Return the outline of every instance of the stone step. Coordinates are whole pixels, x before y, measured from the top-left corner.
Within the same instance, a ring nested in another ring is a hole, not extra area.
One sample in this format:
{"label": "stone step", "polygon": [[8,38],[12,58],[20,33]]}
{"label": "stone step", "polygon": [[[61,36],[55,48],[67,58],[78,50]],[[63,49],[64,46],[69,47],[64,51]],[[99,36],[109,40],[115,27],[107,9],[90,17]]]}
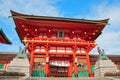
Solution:
{"label": "stone step", "polygon": [[79,77],[75,78],[69,77],[46,77],[42,78],[38,77],[30,77],[24,80],[108,80],[110,79],[103,78],[99,78],[87,77]]}

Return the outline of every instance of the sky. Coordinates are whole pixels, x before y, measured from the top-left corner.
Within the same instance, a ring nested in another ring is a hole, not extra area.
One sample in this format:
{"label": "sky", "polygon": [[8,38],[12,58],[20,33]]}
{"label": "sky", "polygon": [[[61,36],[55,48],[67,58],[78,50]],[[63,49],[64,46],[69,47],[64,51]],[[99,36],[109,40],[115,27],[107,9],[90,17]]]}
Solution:
{"label": "sky", "polygon": [[93,20],[99,20],[108,18],[110,19],[109,21],[110,25],[107,25],[102,32],[102,34],[97,38],[96,42],[98,45],[89,53],[92,54],[97,54],[97,48],[98,46],[105,50],[105,53],[108,54],[119,54],[120,56],[120,0],[0,0],[0,28],[2,28],[4,32],[10,40],[12,43],[12,45],[0,44],[0,52],[18,52],[19,48],[19,46],[23,47],[23,45],[20,41],[18,36],[15,30],[15,26],[14,22],[12,18],[8,18],[8,16],[11,16],[10,10],[12,10],[20,13],[37,15],[42,16],[49,16],[58,17],[73,18],[77,18],[81,19],[81,18]]}

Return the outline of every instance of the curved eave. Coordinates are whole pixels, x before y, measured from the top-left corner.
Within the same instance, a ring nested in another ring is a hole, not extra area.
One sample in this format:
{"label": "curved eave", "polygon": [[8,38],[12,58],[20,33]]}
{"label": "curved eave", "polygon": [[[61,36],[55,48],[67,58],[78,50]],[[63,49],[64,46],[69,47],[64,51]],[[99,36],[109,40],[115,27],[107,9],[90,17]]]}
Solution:
{"label": "curved eave", "polygon": [[4,33],[2,29],[0,27],[0,33],[1,39],[0,37],[0,42],[6,44],[13,44],[11,42]]}
{"label": "curved eave", "polygon": [[[11,16],[14,20],[16,26],[16,30],[18,34],[21,41],[22,41],[23,37],[24,39],[25,34],[23,36],[23,32],[24,33],[26,33],[20,30],[21,26],[18,25],[18,21],[20,20],[21,22],[26,23],[30,25],[33,23],[36,23],[33,25],[40,24],[39,20],[40,21],[43,21],[47,23],[47,21],[52,21],[53,23],[51,24],[56,24],[53,22],[57,22],[55,21],[60,22],[64,22],[69,23],[69,27],[67,24],[67,26],[65,26],[70,28],[70,24],[80,24],[78,25],[83,24],[84,24],[84,23],[89,25],[90,24],[94,25],[91,27],[87,26],[87,28],[89,29],[93,28],[97,28],[98,30],[97,34],[89,37],[92,37],[91,41],[92,39],[92,41],[96,40],[98,36],[102,33],[102,31],[104,28],[108,23],[109,19],[97,20],[89,20],[81,19],[67,18],[55,17],[41,16],[28,15],[19,13],[12,11],[11,12],[12,16]],[[80,26],[77,26],[77,28],[80,28]],[[89,40],[87,37],[85,40]],[[52,26],[46,25],[50,27]],[[86,26],[84,27],[85,29],[86,27]],[[31,28],[33,28],[32,26]]]}
{"label": "curved eave", "polygon": [[41,19],[42,20],[53,20],[66,21],[79,22],[91,23],[96,24],[104,24],[104,25],[108,24],[108,20],[110,19],[98,20],[92,20],[82,19],[68,18],[57,17],[43,16],[42,16],[28,15],[15,12],[11,10],[12,16],[11,17],[15,18],[19,18],[32,19],[33,21],[33,19],[37,20]]}

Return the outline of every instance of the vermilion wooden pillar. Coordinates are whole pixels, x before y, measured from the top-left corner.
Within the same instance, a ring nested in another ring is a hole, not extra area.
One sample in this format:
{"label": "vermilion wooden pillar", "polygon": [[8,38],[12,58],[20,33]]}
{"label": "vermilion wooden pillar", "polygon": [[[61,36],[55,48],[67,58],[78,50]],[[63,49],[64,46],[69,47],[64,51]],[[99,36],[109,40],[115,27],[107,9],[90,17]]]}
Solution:
{"label": "vermilion wooden pillar", "polygon": [[46,55],[46,59],[45,72],[48,77],[49,75],[49,49],[48,45],[45,45]]}
{"label": "vermilion wooden pillar", "polygon": [[71,77],[72,76],[72,72],[73,64],[72,66],[73,62],[74,61],[70,60],[70,65],[68,69],[68,77]]}
{"label": "vermilion wooden pillar", "polygon": [[[77,64],[75,61],[74,66],[74,73],[77,74],[78,73]],[[75,59],[77,59],[76,57]]]}
{"label": "vermilion wooden pillar", "polygon": [[33,71],[34,65],[34,50],[32,50],[30,56],[30,60],[31,72]]}
{"label": "vermilion wooden pillar", "polygon": [[119,67],[119,65],[117,63],[116,66],[117,70]]}
{"label": "vermilion wooden pillar", "polygon": [[86,56],[87,64],[88,72],[90,75],[91,77],[92,75],[90,63],[89,55],[86,51]]}
{"label": "vermilion wooden pillar", "polygon": [[77,62],[76,53],[76,49],[77,47],[75,46],[77,45],[73,46],[73,59],[74,61],[73,62],[74,66],[73,64],[74,68],[74,74],[77,74],[78,70],[77,72]]}

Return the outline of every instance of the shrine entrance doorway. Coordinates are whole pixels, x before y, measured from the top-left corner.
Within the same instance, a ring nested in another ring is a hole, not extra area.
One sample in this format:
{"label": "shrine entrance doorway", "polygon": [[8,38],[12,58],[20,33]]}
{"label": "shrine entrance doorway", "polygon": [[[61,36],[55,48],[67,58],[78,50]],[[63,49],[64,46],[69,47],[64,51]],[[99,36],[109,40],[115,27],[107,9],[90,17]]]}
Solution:
{"label": "shrine entrance doorway", "polygon": [[50,66],[50,77],[68,77],[68,67],[62,67],[54,66]]}
{"label": "shrine entrance doorway", "polygon": [[49,64],[50,68],[50,71],[49,76],[52,77],[69,77],[70,73],[72,73],[72,65],[71,64],[72,60],[72,56],[70,55],[50,55],[50,66]]}

